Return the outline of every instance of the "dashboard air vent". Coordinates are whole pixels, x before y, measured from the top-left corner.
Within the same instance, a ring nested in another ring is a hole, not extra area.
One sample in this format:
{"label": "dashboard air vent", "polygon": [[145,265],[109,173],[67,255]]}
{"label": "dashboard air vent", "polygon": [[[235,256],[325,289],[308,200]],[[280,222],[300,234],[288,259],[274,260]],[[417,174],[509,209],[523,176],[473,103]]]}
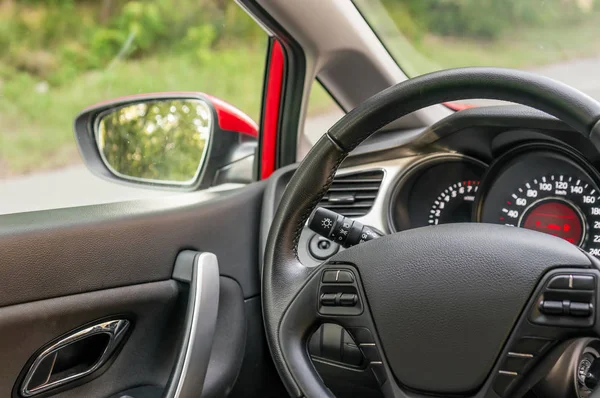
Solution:
{"label": "dashboard air vent", "polygon": [[319,204],[319,206],[326,208],[348,217],[358,217],[366,215],[372,208],[382,182],[384,174],[383,170],[373,170],[336,176],[330,188]]}

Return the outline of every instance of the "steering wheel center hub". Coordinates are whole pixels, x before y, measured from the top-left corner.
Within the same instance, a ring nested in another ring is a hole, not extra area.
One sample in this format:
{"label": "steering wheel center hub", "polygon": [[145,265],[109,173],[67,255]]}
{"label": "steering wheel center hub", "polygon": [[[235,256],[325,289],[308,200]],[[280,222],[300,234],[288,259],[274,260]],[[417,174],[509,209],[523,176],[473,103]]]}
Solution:
{"label": "steering wheel center hub", "polygon": [[412,389],[448,394],[473,392],[482,385],[501,351],[515,323],[542,275],[552,267],[578,264],[588,260],[575,246],[551,236],[526,230],[486,224],[454,224],[415,229],[385,237],[338,254],[330,261],[354,264],[359,270],[369,305],[390,367],[399,381]]}

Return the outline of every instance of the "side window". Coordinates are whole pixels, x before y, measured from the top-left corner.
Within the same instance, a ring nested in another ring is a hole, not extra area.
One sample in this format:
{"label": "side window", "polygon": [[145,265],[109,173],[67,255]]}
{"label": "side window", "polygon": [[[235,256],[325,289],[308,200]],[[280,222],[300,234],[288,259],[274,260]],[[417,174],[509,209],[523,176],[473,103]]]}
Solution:
{"label": "side window", "polygon": [[305,124],[304,133],[305,137],[311,146],[334,124],[345,114],[343,111],[321,84],[316,79],[312,85]]}
{"label": "side window", "polygon": [[[238,108],[257,123],[260,113],[267,35],[235,2],[186,0],[10,1],[0,1],[0,133],[0,214],[109,202],[174,194],[168,192],[112,183],[93,175],[82,162],[73,133],[73,121],[85,107],[120,97],[146,93],[169,92],[201,92]],[[160,117],[166,122],[172,117],[170,105]],[[123,156],[140,156],[138,147]],[[157,128],[150,125],[144,132],[149,135]],[[193,109],[183,103],[180,110]]]}

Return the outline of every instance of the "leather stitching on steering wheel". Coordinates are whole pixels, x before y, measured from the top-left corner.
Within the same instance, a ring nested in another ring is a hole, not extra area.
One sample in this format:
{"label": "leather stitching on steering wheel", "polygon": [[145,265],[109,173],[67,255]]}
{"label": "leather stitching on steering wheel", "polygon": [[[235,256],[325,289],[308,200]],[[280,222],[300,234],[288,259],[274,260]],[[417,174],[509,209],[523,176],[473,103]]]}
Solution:
{"label": "leather stitching on steering wheel", "polygon": [[322,187],[318,192],[308,208],[305,211],[302,215],[300,219],[294,234],[293,245],[294,254],[297,260],[300,261],[298,255],[298,245],[301,233],[305,223],[317,204],[322,198],[330,187],[332,183],[336,173],[339,167],[348,154],[347,152],[340,152],[336,161],[325,183]]}

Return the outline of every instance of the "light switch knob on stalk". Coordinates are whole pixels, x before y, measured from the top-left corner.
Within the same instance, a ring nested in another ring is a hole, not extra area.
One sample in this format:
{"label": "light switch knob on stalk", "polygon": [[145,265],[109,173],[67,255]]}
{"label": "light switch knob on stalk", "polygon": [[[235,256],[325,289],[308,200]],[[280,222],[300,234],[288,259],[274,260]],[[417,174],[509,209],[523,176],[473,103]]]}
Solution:
{"label": "light switch knob on stalk", "polygon": [[318,234],[333,241],[346,248],[377,238],[383,234],[371,227],[364,225],[357,221],[351,219],[327,209],[319,207],[315,211],[309,220],[308,224],[309,228]]}

